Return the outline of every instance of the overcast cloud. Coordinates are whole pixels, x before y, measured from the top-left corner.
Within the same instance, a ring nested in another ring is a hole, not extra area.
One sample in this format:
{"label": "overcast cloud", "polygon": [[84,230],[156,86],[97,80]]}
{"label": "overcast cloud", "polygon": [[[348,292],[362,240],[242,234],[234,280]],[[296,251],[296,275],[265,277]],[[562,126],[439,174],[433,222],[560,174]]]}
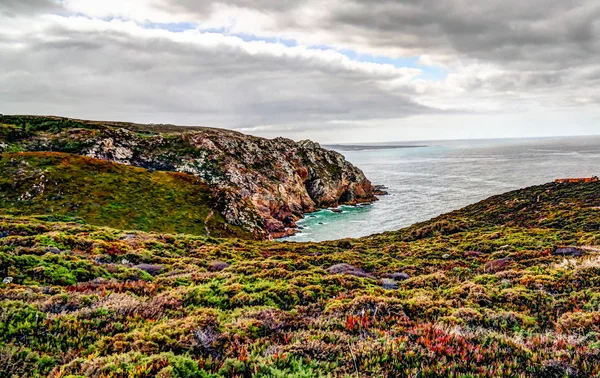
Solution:
{"label": "overcast cloud", "polygon": [[312,138],[324,142],[343,142],[513,136],[600,134],[600,3],[593,0],[468,1],[464,0],[357,0],[309,1],[236,0],[224,2],[181,0],[62,0],[5,0],[0,3],[0,113],[51,114],[85,118],[224,127],[270,137]]}

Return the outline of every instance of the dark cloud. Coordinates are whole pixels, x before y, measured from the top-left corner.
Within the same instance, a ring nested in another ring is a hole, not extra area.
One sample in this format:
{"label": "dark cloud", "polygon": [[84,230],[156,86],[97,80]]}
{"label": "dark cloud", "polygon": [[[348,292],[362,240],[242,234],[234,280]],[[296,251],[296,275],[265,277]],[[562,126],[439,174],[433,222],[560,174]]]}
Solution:
{"label": "dark cloud", "polygon": [[333,120],[357,120],[381,117],[390,118],[433,112],[410,98],[410,86],[396,92],[383,89],[380,82],[395,78],[398,74],[351,69],[316,56],[289,55],[264,52],[251,54],[239,45],[223,43],[202,44],[191,42],[175,41],[166,37],[138,37],[122,31],[83,32],[56,25],[47,29],[43,35],[30,36],[25,46],[0,58],[5,75],[0,75],[0,101],[6,106],[28,102],[43,105],[44,112],[82,116],[89,113],[100,114],[146,113],[149,120],[156,122],[155,114],[195,114],[199,123],[231,128],[250,127],[265,124],[318,124]]}
{"label": "dark cloud", "polygon": [[[184,1],[163,2],[162,9],[195,14],[198,19],[204,19],[216,6],[225,4],[245,8],[272,15],[279,31],[312,33],[327,32],[331,37],[330,42],[350,47],[360,46],[390,51],[407,50],[419,55],[426,54],[456,54],[462,57],[512,64],[532,62],[546,66],[553,65],[581,64],[596,58],[600,50],[600,3],[594,0],[539,0],[519,1],[493,0],[479,1],[455,0],[446,1],[434,0],[400,0],[290,1],[243,0],[223,1]],[[312,8],[315,12],[307,16],[296,11],[303,8]]]}
{"label": "dark cloud", "polygon": [[491,0],[474,2],[457,0],[453,1],[424,0],[414,1],[379,1],[353,0],[351,4],[330,13],[326,24],[336,28],[342,27],[354,31],[346,35],[359,35],[371,43],[382,48],[397,48],[412,49],[419,54],[428,53],[456,54],[462,57],[505,64],[532,63],[544,66],[553,65],[557,66],[592,60],[599,53],[598,22],[600,14],[600,3],[593,1],[536,0],[520,1]]}
{"label": "dark cloud", "polygon": [[55,1],[47,0],[4,0],[0,2],[0,16],[13,17],[24,15],[40,14],[49,13],[54,13],[64,11],[64,9],[60,4]]}
{"label": "dark cloud", "polygon": [[[489,80],[479,77],[471,81],[487,81],[478,86],[500,90],[535,90],[567,84],[575,71],[592,69],[600,64],[600,2],[593,0],[532,0],[524,1],[488,0],[484,1],[452,0],[403,0],[289,1],[242,0],[221,2],[215,1],[190,1],[167,2],[175,9],[197,15],[197,19],[203,19],[209,10],[221,4],[233,5],[269,14],[276,26],[262,31],[307,39],[314,35],[324,35],[322,43],[336,47],[388,56],[425,55],[455,64],[486,64],[498,66],[510,77],[501,78],[492,74]],[[302,13],[299,9],[314,9],[313,13]]]}

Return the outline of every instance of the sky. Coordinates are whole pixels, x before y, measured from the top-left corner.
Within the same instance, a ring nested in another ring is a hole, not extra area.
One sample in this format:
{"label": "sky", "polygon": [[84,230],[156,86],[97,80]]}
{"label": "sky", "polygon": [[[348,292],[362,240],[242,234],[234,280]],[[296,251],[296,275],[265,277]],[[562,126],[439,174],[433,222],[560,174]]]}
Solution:
{"label": "sky", "polygon": [[453,139],[522,137],[600,134],[600,1],[594,0],[270,0],[0,0],[0,113],[57,115],[87,119],[211,126],[267,137],[282,136],[297,140],[309,138],[324,143],[343,143]]}

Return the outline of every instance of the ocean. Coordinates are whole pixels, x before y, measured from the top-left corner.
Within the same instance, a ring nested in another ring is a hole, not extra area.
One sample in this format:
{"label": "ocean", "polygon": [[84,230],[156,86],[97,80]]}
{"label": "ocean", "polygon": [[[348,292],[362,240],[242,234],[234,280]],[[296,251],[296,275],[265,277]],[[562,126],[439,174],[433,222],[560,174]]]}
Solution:
{"label": "ocean", "polygon": [[346,159],[361,169],[373,183],[387,186],[389,195],[370,205],[360,206],[341,206],[342,213],[323,210],[308,215],[298,223],[303,228],[300,233],[283,240],[299,242],[332,240],[346,238],[355,238],[398,229],[474,203],[494,195],[517,189],[549,182],[562,177],[588,177],[600,174],[600,136],[588,137],[441,141],[430,141],[411,143],[393,143],[372,145],[330,146],[344,155]]}

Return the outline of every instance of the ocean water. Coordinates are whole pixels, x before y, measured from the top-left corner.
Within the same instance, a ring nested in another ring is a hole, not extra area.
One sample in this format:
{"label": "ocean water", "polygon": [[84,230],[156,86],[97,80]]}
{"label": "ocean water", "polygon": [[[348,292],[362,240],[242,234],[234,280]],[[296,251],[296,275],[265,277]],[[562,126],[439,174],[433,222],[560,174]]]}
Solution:
{"label": "ocean water", "polygon": [[546,183],[562,177],[585,177],[600,175],[600,137],[557,138],[417,142],[427,147],[397,148],[411,143],[388,144],[388,148],[363,146],[333,146],[349,161],[360,168],[373,183],[386,185],[390,194],[371,205],[354,207],[341,206],[342,214],[324,210],[308,215],[298,223],[304,228],[300,233],[283,240],[292,241],[318,241],[360,237],[401,228],[471,204],[497,194],[524,187]]}

